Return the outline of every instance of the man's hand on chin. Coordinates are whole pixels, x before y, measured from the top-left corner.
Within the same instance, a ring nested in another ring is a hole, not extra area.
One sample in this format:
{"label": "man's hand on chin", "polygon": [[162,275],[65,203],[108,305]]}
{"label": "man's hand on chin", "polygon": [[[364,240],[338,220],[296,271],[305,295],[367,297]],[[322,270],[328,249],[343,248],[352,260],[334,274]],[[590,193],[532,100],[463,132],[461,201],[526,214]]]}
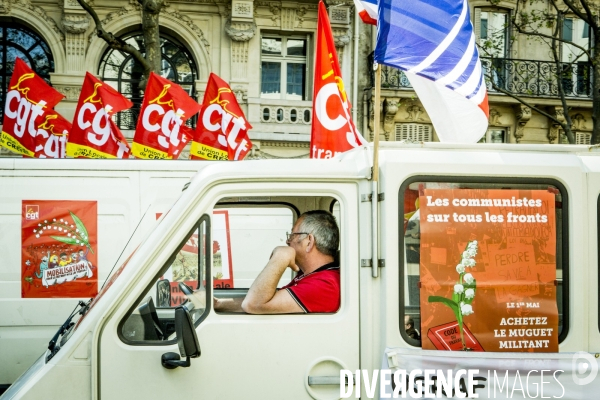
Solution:
{"label": "man's hand on chin", "polygon": [[291,247],[287,246],[277,246],[273,251],[271,256],[271,260],[279,264],[280,262],[293,270],[293,271],[298,272],[300,268],[295,264],[296,253],[295,249]]}

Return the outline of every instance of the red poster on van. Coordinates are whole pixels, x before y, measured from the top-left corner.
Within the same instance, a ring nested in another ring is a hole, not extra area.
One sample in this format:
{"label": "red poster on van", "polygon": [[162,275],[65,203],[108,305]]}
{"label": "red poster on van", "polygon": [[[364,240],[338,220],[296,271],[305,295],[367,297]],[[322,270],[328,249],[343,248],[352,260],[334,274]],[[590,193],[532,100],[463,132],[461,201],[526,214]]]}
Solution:
{"label": "red poster on van", "polygon": [[95,296],[98,290],[97,277],[98,244],[97,237],[97,201],[70,201],[22,200],[22,223],[21,276],[22,298],[87,298]]}
{"label": "red poster on van", "polygon": [[420,294],[422,341],[422,349],[507,352],[558,352],[558,313],[556,299],[556,236],[555,195],[552,190],[475,189],[457,188],[453,189],[423,189],[419,197],[420,211],[420,265],[421,287]]}

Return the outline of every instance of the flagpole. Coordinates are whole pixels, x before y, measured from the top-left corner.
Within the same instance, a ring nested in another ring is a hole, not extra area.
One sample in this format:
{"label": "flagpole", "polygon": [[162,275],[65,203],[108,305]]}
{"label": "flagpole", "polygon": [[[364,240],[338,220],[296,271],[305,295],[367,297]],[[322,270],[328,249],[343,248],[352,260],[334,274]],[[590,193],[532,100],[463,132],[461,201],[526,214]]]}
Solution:
{"label": "flagpole", "polygon": [[378,201],[379,155],[379,151],[380,107],[381,66],[377,63],[374,64],[375,74],[375,96],[373,108],[374,110],[373,147],[372,187],[372,277],[377,278],[379,274],[378,250],[379,248],[378,225],[379,218],[378,211]]}

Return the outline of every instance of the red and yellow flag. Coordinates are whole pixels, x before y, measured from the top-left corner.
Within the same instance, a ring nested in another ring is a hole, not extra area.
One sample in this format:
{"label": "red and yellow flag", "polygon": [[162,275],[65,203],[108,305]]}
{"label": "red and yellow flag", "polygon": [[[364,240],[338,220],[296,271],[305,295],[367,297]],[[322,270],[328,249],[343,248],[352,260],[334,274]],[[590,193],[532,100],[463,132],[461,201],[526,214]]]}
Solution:
{"label": "red and yellow flag", "polygon": [[132,103],[115,89],[101,81],[88,72],[85,78],[75,114],[72,128],[67,145],[67,155],[72,157],[91,158],[129,158],[130,149],[124,136],[111,118],[115,113],[132,107]]}
{"label": "red and yellow flag", "polygon": [[314,84],[313,111],[310,150],[310,158],[330,158],[339,153],[346,151],[364,144],[365,140],[357,130],[351,118],[351,106],[345,91],[328,16],[325,6],[321,0],[319,4]]}
{"label": "red and yellow flag", "polygon": [[38,125],[43,122],[43,114],[54,107],[64,96],[49,85],[40,77],[32,71],[26,63],[20,59],[16,58],[13,74],[11,78],[6,97],[2,132],[0,138],[0,144],[15,153],[31,157],[35,157],[36,137],[38,133]]}
{"label": "red and yellow flag", "polygon": [[72,126],[70,122],[54,110],[50,110],[42,115],[42,121],[38,126],[37,134],[35,140],[35,158],[65,158],[66,154],[66,147],[70,130]]}
{"label": "red and yellow flag", "polygon": [[[191,135],[184,122],[198,112],[202,107],[178,85],[154,73],[151,73],[147,86],[132,146],[132,152],[135,157],[147,159],[177,159],[186,143],[191,139]],[[188,136],[184,132],[188,131]]]}
{"label": "red and yellow flag", "polygon": [[207,86],[193,141],[189,158],[207,160],[242,160],[253,146],[247,133],[252,127],[245,117],[234,94],[227,83],[215,74],[211,73]]}

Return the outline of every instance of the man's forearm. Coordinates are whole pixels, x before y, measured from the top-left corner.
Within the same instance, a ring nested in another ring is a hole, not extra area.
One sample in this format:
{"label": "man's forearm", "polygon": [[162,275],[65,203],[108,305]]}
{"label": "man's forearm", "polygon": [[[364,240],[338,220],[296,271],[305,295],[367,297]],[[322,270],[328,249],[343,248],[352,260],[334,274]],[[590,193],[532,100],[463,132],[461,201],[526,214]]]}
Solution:
{"label": "man's forearm", "polygon": [[215,311],[222,312],[243,312],[242,305],[243,300],[244,302],[244,297],[237,297],[235,298],[215,299],[214,306]]}
{"label": "man's forearm", "polygon": [[278,283],[281,277],[288,266],[288,264],[285,260],[277,259],[271,259],[267,265],[255,280],[248,292],[242,306],[244,311],[251,313],[261,312],[263,306],[267,304],[274,296],[276,292]]}

